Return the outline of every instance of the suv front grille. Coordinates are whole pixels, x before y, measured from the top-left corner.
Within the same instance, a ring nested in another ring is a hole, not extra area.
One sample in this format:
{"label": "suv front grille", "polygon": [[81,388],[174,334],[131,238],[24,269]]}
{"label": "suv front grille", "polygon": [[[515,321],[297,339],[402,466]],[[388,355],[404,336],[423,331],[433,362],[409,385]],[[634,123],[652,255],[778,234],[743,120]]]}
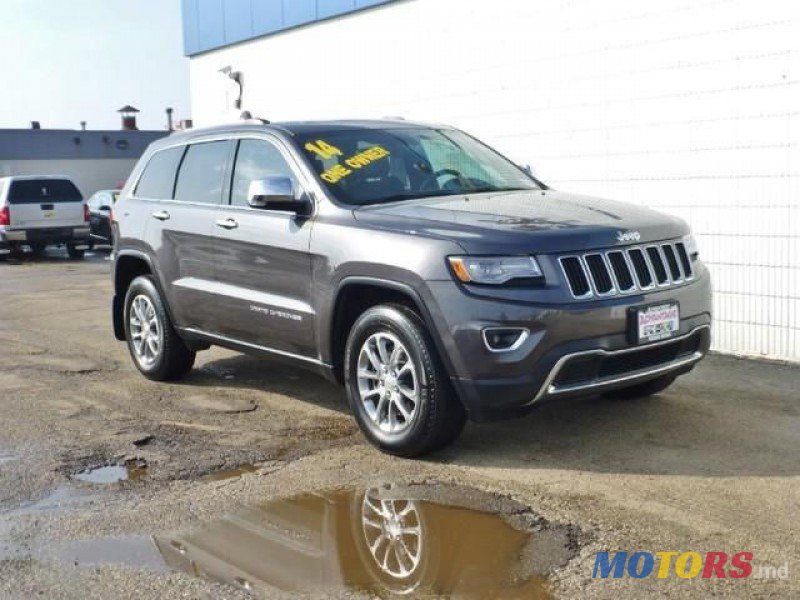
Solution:
{"label": "suv front grille", "polygon": [[561,257],[559,261],[569,286],[572,296],[577,299],[587,299],[594,296],[601,297],[650,290],[657,286],[664,287],[676,285],[693,279],[694,275],[692,264],[682,241],[581,254]]}

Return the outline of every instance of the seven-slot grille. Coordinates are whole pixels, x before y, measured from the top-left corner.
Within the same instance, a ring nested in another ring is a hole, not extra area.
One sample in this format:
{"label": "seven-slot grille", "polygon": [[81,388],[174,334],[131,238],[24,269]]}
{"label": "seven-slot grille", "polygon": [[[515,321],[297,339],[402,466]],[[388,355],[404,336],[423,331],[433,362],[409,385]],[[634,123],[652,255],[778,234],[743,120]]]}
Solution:
{"label": "seven-slot grille", "polygon": [[583,299],[646,291],[659,287],[669,287],[691,280],[694,276],[692,262],[687,252],[684,242],[678,241],[610,250],[589,252],[561,257],[559,261],[574,298]]}

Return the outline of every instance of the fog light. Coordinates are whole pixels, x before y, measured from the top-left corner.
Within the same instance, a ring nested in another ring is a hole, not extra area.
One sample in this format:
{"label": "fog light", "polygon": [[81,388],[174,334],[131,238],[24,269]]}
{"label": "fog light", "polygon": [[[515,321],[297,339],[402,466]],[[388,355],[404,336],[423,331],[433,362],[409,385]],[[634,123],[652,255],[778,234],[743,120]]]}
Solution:
{"label": "fog light", "polygon": [[510,352],[519,348],[525,342],[530,332],[524,328],[487,328],[482,331],[485,346],[492,352]]}

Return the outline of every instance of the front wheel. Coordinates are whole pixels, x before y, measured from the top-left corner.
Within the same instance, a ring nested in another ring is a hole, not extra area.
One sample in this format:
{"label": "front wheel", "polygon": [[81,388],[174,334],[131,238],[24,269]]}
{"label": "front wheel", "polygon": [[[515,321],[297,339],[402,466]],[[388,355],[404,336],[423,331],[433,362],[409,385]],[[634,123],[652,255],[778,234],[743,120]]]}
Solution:
{"label": "front wheel", "polygon": [[127,291],[124,306],[124,320],[126,339],[130,354],[138,370],[149,379],[157,381],[166,381],[178,379],[186,375],[191,369],[194,363],[196,354],[186,346],[173,327],[160,294],[151,276],[140,276],[133,280]]}
{"label": "front wheel", "polygon": [[350,333],[345,350],[345,382],[349,404],[362,431],[372,443],[387,453],[408,457],[418,456],[442,448],[457,438],[463,428],[466,418],[465,410],[454,393],[447,375],[441,365],[430,337],[421,319],[412,311],[402,306],[380,305],[369,309],[358,318]]}
{"label": "front wheel", "polygon": [[676,375],[666,375],[637,385],[608,392],[603,395],[606,397],[620,399],[632,399],[648,397],[657,394],[666,389],[675,381]]}

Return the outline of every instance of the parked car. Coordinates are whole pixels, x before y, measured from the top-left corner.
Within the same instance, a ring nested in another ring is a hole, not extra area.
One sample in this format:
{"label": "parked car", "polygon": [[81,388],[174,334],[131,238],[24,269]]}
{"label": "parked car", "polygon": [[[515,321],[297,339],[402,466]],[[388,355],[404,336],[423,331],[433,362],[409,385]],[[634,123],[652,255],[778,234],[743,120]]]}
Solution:
{"label": "parked car", "polygon": [[295,361],[344,384],[350,407],[367,438],[386,452],[413,457],[442,447],[458,436],[467,417],[481,421],[524,414],[548,399],[604,394],[632,397],[658,393],[702,359],[710,344],[711,283],[687,224],[644,207],[555,191],[471,136],[449,127],[386,121],[265,124],[251,122],[178,134],[152,144],[135,169],[118,200],[118,250],[114,266],[113,322],[117,339],[126,340],[135,365],[148,379],[165,380],[180,378],[191,369],[197,351],[216,345]]}
{"label": "parked car", "polygon": [[92,246],[100,244],[113,246],[113,230],[112,226],[114,206],[118,198],[120,190],[102,190],[97,192],[88,200],[88,204],[90,212],[90,228],[91,242]]}
{"label": "parked car", "polygon": [[42,254],[48,245],[66,245],[70,258],[81,259],[88,247],[89,233],[89,210],[78,188],[68,178],[59,176],[13,176],[0,179],[0,253],[22,252],[22,247],[27,245],[36,254]]}

